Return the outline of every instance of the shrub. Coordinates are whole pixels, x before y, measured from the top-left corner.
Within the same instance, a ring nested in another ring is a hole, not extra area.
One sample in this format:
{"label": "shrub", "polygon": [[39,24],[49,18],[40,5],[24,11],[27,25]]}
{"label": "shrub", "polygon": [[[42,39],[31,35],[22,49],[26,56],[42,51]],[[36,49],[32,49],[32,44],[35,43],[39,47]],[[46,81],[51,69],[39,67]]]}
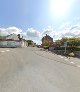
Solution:
{"label": "shrub", "polygon": [[72,52],[73,53],[69,53],[69,56],[74,56],[76,55]]}
{"label": "shrub", "polygon": [[[80,51],[80,48],[76,47],[66,47],[66,50],[73,51]],[[54,50],[65,50],[65,47],[55,47]]]}
{"label": "shrub", "polygon": [[43,46],[44,49],[49,49],[49,46]]}

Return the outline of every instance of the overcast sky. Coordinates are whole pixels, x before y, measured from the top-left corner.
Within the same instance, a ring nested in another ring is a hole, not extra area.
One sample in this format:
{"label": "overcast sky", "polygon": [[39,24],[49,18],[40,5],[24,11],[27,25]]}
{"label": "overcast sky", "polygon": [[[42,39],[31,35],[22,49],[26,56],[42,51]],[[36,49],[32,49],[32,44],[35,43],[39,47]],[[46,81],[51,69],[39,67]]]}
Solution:
{"label": "overcast sky", "polygon": [[14,33],[19,33],[23,34],[26,39],[31,39],[39,43],[40,43],[40,40],[46,33],[50,35],[54,40],[59,39],[63,37],[80,37],[80,0],[0,0],[0,27],[1,35],[4,35]]}

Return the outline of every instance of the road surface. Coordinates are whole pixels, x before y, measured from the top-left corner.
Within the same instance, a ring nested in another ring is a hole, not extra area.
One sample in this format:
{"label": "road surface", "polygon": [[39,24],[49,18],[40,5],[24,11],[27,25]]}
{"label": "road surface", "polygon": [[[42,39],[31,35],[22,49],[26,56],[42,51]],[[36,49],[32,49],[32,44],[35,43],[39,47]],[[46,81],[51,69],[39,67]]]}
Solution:
{"label": "road surface", "polygon": [[[39,49],[38,49],[34,47],[28,47],[26,48],[6,48],[0,49],[1,50],[0,53],[0,92],[80,92],[80,67],[76,67],[70,64],[65,63],[61,63],[59,62],[63,62],[63,58],[59,59],[58,56],[54,56],[54,58],[52,59],[48,58],[47,53],[49,52],[44,52],[46,57],[43,56],[45,55],[39,55],[38,52],[40,52]],[[56,61],[57,59],[58,61],[58,62]]]}

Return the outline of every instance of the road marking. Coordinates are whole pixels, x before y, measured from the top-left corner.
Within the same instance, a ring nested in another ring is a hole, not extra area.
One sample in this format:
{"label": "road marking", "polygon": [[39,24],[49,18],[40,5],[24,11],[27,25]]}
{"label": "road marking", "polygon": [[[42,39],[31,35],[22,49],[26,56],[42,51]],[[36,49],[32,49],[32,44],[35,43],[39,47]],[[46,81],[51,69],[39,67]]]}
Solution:
{"label": "road marking", "polygon": [[80,65],[77,65],[77,67],[80,67]]}
{"label": "road marking", "polygon": [[7,50],[5,51],[9,51],[11,50]]}
{"label": "road marking", "polygon": [[75,64],[74,62],[70,62],[70,63]]}
{"label": "road marking", "polygon": [[59,56],[60,58],[64,58],[65,57]]}
{"label": "road marking", "polygon": [[68,59],[64,59],[67,61],[68,61]]}
{"label": "road marking", "polygon": [[1,51],[2,53],[6,51]]}

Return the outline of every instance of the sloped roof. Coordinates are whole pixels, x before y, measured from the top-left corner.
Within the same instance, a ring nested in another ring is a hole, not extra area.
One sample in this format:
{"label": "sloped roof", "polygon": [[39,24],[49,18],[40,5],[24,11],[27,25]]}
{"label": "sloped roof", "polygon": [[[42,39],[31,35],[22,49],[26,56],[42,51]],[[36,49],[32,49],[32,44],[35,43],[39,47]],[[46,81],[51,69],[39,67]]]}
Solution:
{"label": "sloped roof", "polygon": [[7,36],[6,35],[6,39],[18,40],[19,40],[18,36],[15,34],[11,34]]}
{"label": "sloped roof", "polygon": [[54,39],[48,35],[45,36],[41,39],[45,39],[47,37],[49,39]]}

